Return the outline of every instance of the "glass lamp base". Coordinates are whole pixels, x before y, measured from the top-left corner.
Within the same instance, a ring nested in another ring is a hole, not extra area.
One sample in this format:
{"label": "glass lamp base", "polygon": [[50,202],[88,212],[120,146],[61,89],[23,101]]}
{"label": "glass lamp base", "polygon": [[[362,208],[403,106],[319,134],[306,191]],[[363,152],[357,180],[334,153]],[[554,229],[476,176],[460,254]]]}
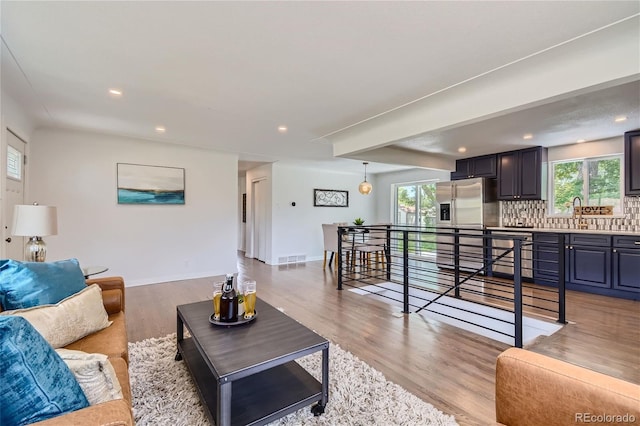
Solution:
{"label": "glass lamp base", "polygon": [[41,237],[30,237],[25,247],[25,260],[31,262],[44,262],[46,257],[46,245]]}

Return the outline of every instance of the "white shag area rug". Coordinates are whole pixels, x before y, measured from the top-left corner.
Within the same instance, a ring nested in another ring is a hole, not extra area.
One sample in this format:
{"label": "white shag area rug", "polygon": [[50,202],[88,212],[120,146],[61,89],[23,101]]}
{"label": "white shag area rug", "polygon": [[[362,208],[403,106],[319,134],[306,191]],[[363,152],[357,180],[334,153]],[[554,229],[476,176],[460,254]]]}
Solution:
{"label": "white shag area rug", "polygon": [[[457,425],[453,416],[447,415],[395,384],[386,380],[383,374],[361,361],[350,353],[331,343],[330,347],[329,400],[324,414],[314,418],[309,406],[269,424],[271,425],[443,425]],[[129,344],[129,372],[131,381],[133,410],[136,424],[140,426],[150,425],[195,426],[210,425],[184,362],[174,360],[176,352],[176,333],[160,338],[154,338]],[[316,378],[321,376],[321,351],[296,361]]]}

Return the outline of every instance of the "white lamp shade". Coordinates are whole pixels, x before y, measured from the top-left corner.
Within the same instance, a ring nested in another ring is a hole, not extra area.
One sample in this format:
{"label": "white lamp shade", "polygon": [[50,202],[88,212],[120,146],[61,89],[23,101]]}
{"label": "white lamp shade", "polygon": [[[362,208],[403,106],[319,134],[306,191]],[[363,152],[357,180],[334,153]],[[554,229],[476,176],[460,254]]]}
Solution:
{"label": "white lamp shade", "polygon": [[39,237],[51,235],[57,235],[57,212],[56,207],[36,205],[15,205],[14,212],[12,234],[16,236],[27,236],[32,237],[37,236]]}

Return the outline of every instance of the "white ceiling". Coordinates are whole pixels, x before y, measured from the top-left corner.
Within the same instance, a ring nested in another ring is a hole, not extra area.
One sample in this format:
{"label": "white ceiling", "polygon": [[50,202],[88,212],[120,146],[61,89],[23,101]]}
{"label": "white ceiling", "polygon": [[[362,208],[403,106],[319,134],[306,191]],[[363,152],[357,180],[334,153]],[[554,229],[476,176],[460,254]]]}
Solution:
{"label": "white ceiling", "polygon": [[[75,128],[238,153],[245,168],[264,161],[297,160],[347,171],[363,171],[360,161],[334,158],[329,135],[413,101],[635,15],[637,21],[639,1],[554,1],[334,2],[156,2],[146,1],[134,2],[32,2],[3,0],[0,5],[2,24],[2,89],[40,126]],[[485,120],[419,135],[407,134],[392,143],[395,147],[460,157],[451,147],[468,146],[467,156],[521,147],[522,132],[536,133],[534,144],[549,146],[568,143],[579,138],[592,140],[616,136],[640,125],[640,68],[634,81]],[[371,173],[395,169],[378,159],[368,168]],[[120,99],[111,98],[106,91],[115,86],[125,93]],[[610,117],[623,113],[631,119],[615,126]],[[153,131],[158,124],[168,129],[162,136]],[[278,125],[289,126],[286,135],[277,131]]]}

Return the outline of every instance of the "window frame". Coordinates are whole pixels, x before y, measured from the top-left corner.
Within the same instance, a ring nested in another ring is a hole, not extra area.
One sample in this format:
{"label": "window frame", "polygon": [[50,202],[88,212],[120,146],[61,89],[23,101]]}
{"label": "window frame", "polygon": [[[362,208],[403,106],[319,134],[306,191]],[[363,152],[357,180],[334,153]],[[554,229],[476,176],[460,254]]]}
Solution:
{"label": "window frame", "polygon": [[[586,162],[596,160],[605,160],[618,159],[620,166],[619,186],[620,192],[620,204],[618,208],[614,207],[614,215],[591,215],[590,218],[609,218],[620,217],[624,215],[624,204],[625,200],[624,183],[624,157],[622,153],[616,154],[609,154],[597,156],[581,157],[567,159],[555,160],[549,162],[549,169],[548,190],[549,194],[547,207],[548,211],[547,217],[568,218],[573,217],[572,213],[555,213],[555,168],[556,164],[568,163],[581,161]],[[583,184],[580,196],[583,201],[588,199],[589,177],[584,175],[584,166],[583,168]]]}

